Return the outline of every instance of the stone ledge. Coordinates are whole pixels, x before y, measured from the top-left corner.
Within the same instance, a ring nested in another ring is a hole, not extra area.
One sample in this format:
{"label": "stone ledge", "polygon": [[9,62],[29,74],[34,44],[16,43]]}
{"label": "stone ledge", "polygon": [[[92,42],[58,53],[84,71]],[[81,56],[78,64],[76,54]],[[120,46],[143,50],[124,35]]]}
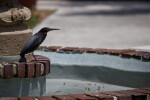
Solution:
{"label": "stone ledge", "polygon": [[30,62],[21,63],[17,62],[16,62],[5,64],[0,64],[0,78],[8,79],[15,78],[31,78],[38,77],[49,74],[50,72],[50,60],[47,58],[43,56],[36,56],[36,58],[38,61],[37,63],[34,59]]}
{"label": "stone ledge", "polygon": [[34,96],[26,97],[4,97],[0,98],[0,100],[149,100],[150,98],[149,99],[150,92],[150,88],[148,87],[149,88],[144,88],[136,89],[128,90],[116,91],[112,91],[97,93],[92,93],[78,94],[62,95],[45,96],[38,96],[32,97]]}
{"label": "stone ledge", "polygon": [[20,31],[10,32],[6,32],[0,33],[0,41],[1,45],[0,52],[0,56],[14,56],[19,55],[26,42],[27,42],[32,35],[32,30],[30,29],[26,29],[28,30]]}

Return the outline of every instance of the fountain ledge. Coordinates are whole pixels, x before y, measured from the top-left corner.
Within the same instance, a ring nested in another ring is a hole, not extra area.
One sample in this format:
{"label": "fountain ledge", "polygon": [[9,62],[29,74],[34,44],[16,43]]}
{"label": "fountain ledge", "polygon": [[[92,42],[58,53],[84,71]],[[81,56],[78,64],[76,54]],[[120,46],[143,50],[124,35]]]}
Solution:
{"label": "fountain ledge", "polygon": [[37,49],[40,50],[54,52],[60,53],[71,54],[78,54],[89,53],[102,54],[106,54],[115,56],[119,56],[125,58],[130,58],[146,61],[150,61],[150,52],[146,51],[142,51],[133,49],[112,49],[98,48],[92,49],[94,48],[87,48],[83,47],[85,48],[74,47],[70,47],[54,46],[48,46],[50,47],[45,46],[41,46]]}
{"label": "fountain ledge", "polygon": [[13,62],[5,64],[0,64],[0,78],[6,79],[19,78],[31,78],[40,77],[46,75],[48,75],[50,72],[50,60],[47,58],[43,56],[36,56],[37,61],[38,59],[37,63],[35,59],[31,59],[33,60],[30,62],[20,62],[22,63],[17,62]]}
{"label": "fountain ledge", "polygon": [[34,96],[28,97],[4,97],[0,98],[0,100],[149,100],[150,98],[150,89],[148,86],[147,88],[133,89],[129,90],[113,91],[104,92],[96,93],[90,93],[78,94],[62,95],[45,96],[36,96],[32,97]]}

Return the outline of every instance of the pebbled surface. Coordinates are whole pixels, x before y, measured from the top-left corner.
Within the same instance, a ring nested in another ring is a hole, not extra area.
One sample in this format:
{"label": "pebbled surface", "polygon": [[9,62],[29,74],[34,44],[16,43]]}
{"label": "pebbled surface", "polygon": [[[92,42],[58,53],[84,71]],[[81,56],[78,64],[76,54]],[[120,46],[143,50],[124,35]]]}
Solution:
{"label": "pebbled surface", "polygon": [[43,42],[42,46],[51,46],[51,45],[80,47],[98,48],[102,47],[103,48],[126,48],[139,46],[148,45],[150,44],[150,38],[149,40],[150,34],[149,35],[150,29],[150,2],[137,2],[123,1],[125,2],[117,1],[100,1],[95,2],[91,0],[86,2],[82,1],[59,1],[59,2],[51,0],[38,0],[37,3],[36,7],[39,9],[57,9],[57,11],[52,15],[48,17],[48,18],[38,25],[33,29],[33,33],[35,33],[40,29],[45,26],[52,27],[60,28],[62,30],[58,31],[50,32],[50,34],[48,34],[47,39]]}

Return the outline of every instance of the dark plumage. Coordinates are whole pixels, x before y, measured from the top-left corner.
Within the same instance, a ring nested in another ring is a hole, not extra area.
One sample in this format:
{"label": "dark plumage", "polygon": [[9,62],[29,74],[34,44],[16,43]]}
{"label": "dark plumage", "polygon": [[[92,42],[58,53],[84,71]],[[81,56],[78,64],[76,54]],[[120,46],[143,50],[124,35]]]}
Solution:
{"label": "dark plumage", "polygon": [[47,32],[54,30],[60,30],[58,29],[45,27],[43,28],[37,33],[32,36],[27,42],[24,47],[21,51],[20,55],[21,57],[19,61],[20,62],[26,62],[25,54],[30,53],[36,50],[39,46],[45,39],[47,35]]}

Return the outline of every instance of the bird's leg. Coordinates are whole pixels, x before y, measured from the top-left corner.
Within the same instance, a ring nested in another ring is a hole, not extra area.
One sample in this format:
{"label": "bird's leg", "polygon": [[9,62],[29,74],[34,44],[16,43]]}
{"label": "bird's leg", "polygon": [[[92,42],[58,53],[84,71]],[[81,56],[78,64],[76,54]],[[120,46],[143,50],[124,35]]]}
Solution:
{"label": "bird's leg", "polygon": [[32,54],[36,62],[38,63],[38,61],[33,53]]}

